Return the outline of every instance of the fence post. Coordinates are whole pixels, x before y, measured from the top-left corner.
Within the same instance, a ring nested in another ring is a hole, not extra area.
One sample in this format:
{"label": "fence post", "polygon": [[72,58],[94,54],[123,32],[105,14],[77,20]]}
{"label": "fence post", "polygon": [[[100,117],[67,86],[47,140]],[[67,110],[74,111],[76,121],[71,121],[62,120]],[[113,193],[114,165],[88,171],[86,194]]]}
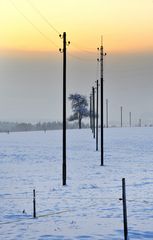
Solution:
{"label": "fence post", "polygon": [[36,201],[35,188],[33,191],[33,218],[36,218]]}
{"label": "fence post", "polygon": [[122,178],[122,194],[123,208],[123,216],[124,230],[124,239],[127,240],[128,240],[128,229],[127,216],[127,212],[126,197],[126,189],[125,178]]}

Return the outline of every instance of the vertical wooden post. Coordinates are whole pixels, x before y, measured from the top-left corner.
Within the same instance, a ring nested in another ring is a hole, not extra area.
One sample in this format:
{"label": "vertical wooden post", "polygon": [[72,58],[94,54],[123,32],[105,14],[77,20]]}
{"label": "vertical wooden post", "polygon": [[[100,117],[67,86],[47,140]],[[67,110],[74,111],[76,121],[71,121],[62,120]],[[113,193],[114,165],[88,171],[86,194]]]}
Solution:
{"label": "vertical wooden post", "polygon": [[92,129],[92,105],[91,100],[92,102],[91,96],[90,94],[90,129]]}
{"label": "vertical wooden post", "polygon": [[129,112],[129,124],[130,128],[132,125],[131,116],[131,112]]}
{"label": "vertical wooden post", "polygon": [[63,185],[66,185],[66,32],[64,32],[63,35]]}
{"label": "vertical wooden post", "polygon": [[121,128],[123,125],[123,115],[122,117],[123,113],[123,107],[121,105],[120,109],[121,113]]}
{"label": "vertical wooden post", "polygon": [[139,127],[141,127],[141,119],[139,119]]}
{"label": "vertical wooden post", "polygon": [[35,188],[33,191],[33,218],[36,218],[36,201]]}
{"label": "vertical wooden post", "polygon": [[126,191],[125,178],[123,178],[122,181],[122,194],[123,208],[123,216],[124,230],[124,240],[128,240],[128,228],[127,217],[127,213],[126,198]]}
{"label": "vertical wooden post", "polygon": [[96,88],[92,87],[93,99],[93,138],[95,138],[95,89]]}
{"label": "vertical wooden post", "polygon": [[98,151],[98,119],[99,115],[98,117],[99,113],[98,109],[99,95],[99,82],[97,79],[96,84],[97,93],[96,104],[96,151]]}
{"label": "vertical wooden post", "polygon": [[108,99],[106,99],[106,128],[108,128]]}
{"label": "vertical wooden post", "polygon": [[101,166],[105,165],[104,164],[104,133],[103,124],[104,126],[103,121],[104,123],[103,114],[103,54],[104,56],[103,51],[103,43],[101,38],[100,56],[100,60],[101,66],[100,73],[101,71],[101,83],[100,81],[101,86],[100,90],[101,102]]}
{"label": "vertical wooden post", "polygon": [[93,134],[93,121],[94,123],[93,116],[93,91],[92,89],[91,96],[91,125],[92,127],[91,128]]}
{"label": "vertical wooden post", "polygon": [[104,126],[103,121],[104,123],[103,118],[103,95],[104,97],[103,90],[104,88],[103,83],[103,57],[106,56],[106,53],[103,52],[103,37],[101,37],[101,47],[97,49],[100,51],[100,58],[97,60],[100,61],[100,83],[101,87],[100,90],[100,99],[101,105],[100,109],[101,115],[101,166],[105,165],[104,164],[104,135],[103,124]]}
{"label": "vertical wooden post", "polygon": [[63,49],[59,49],[63,54],[63,146],[62,150],[63,156],[62,173],[63,186],[64,185],[66,185],[66,178],[67,174],[66,169],[66,46],[70,44],[69,40],[67,44],[66,39],[66,32],[63,32],[63,37],[60,33],[59,37],[63,39]]}

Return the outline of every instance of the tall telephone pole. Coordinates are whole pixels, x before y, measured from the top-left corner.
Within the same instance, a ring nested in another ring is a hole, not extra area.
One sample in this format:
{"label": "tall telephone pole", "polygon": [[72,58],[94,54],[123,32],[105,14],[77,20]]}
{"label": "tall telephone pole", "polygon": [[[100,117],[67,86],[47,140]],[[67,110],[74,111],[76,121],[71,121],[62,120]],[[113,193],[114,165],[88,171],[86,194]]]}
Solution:
{"label": "tall telephone pole", "polygon": [[104,53],[103,48],[103,39],[101,36],[101,47],[97,49],[100,51],[100,59],[96,59],[100,62],[100,81],[101,89],[100,87],[101,99],[101,166],[105,165],[104,164],[104,147],[103,149],[104,142],[104,138],[103,123],[104,122],[103,115],[103,57],[106,56],[106,53]]}
{"label": "tall telephone pole", "polygon": [[97,79],[96,84],[96,90],[97,94],[96,103],[96,151],[98,151],[98,116],[99,118],[98,114],[99,116],[98,110],[99,96],[99,82]]}
{"label": "tall telephone pole", "polygon": [[129,112],[129,125],[131,128],[132,124],[131,113],[131,112]]}
{"label": "tall telephone pole", "polygon": [[106,128],[110,127],[109,126],[108,121],[108,99],[106,99]]}
{"label": "tall telephone pole", "polygon": [[90,100],[90,129],[92,129],[92,104],[91,100],[92,102],[91,93],[89,98]]}
{"label": "tall telephone pole", "polygon": [[121,105],[120,109],[121,117],[121,129],[123,125],[123,107]]}
{"label": "tall telephone pole", "polygon": [[66,169],[66,46],[70,44],[70,42],[67,43],[66,40],[66,32],[63,32],[63,37],[62,35],[58,35],[63,39],[63,51],[62,49],[58,49],[63,53],[63,156],[62,173],[62,177],[63,185],[66,185],[66,178],[67,174]]}
{"label": "tall telephone pole", "polygon": [[95,89],[96,88],[92,87],[92,91],[93,101],[93,138],[95,138]]}

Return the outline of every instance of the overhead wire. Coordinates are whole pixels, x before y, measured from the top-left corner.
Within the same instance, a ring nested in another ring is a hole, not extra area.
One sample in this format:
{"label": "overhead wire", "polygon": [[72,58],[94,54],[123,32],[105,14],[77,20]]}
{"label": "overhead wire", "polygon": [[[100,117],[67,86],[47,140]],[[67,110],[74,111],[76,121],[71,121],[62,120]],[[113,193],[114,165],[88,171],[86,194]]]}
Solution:
{"label": "overhead wire", "polygon": [[89,54],[95,54],[95,52],[94,51],[90,51],[86,49],[84,49],[79,46],[73,41],[71,41],[71,44],[76,48],[80,50]]}
{"label": "overhead wire", "polygon": [[[49,27],[53,30],[59,35],[61,34],[59,30],[52,24],[51,23],[42,13],[31,1],[32,0],[26,0],[26,1],[33,9],[43,20],[43,21],[47,23]],[[71,45],[73,46],[74,44],[75,48],[79,49],[84,52],[90,54],[94,54],[96,53],[80,48],[80,46],[79,48],[77,44],[71,41]],[[83,60],[92,61],[92,59],[87,58],[89,57],[85,58],[79,57],[73,54],[70,54],[68,53],[70,56],[79,60]]]}
{"label": "overhead wire", "polygon": [[[21,15],[25,18],[27,22],[32,25],[35,30],[38,31],[40,35],[41,35],[47,40],[53,44],[53,45],[59,49],[59,46],[53,41],[45,34],[30,20],[17,6],[14,2],[13,0],[9,0],[10,2],[13,6],[20,14]],[[60,33],[58,29],[54,27],[54,25],[50,23],[50,22],[41,12],[30,0],[26,0],[27,4],[28,2],[29,4],[37,13],[48,25],[48,26],[58,34],[59,37]],[[88,57],[83,57],[77,56],[74,54],[68,52],[68,55],[73,58],[81,61],[94,61],[96,60],[92,58],[92,59]],[[86,53],[94,54],[94,52],[90,52],[87,50],[82,49],[77,46],[78,45],[73,42],[72,41],[72,45],[75,45],[77,48]]]}
{"label": "overhead wire", "polygon": [[[83,57],[85,56],[81,57],[83,56],[80,57],[79,55],[79,57],[73,54],[69,54],[68,52],[69,55],[79,60],[86,61],[95,61],[95,59],[91,56],[89,57],[87,56]],[[82,48],[76,46],[78,45],[75,44],[76,47],[74,47],[82,52],[84,52],[86,54],[92,54],[92,55],[96,53],[94,52],[90,52]],[[71,45],[70,46],[72,45],[73,47],[74,43],[74,42],[71,41]]]}
{"label": "overhead wire", "polygon": [[[9,0],[15,9],[30,23],[36,31],[38,31],[45,39],[49,41],[55,46],[58,48],[60,47],[54,42],[46,35],[31,21],[17,6],[14,2],[13,0]],[[41,12],[30,0],[26,0],[26,1],[41,18],[47,23],[49,27],[53,30],[59,35],[60,35],[60,31],[52,24],[51,23]],[[84,58],[71,53],[68,53],[69,56],[78,60],[85,61],[93,61],[95,60],[88,57],[84,57]],[[72,42],[70,43],[75,46],[78,50],[79,49],[84,52],[90,54],[94,54],[94,52],[89,51],[85,49],[80,48],[76,43]]]}
{"label": "overhead wire", "polygon": [[52,29],[53,30],[59,35],[61,34],[57,29],[57,27],[56,29],[52,23],[51,25],[51,23],[41,12],[30,0],[26,0],[26,1],[37,13]]}
{"label": "overhead wire", "polygon": [[20,14],[21,15],[32,25],[34,29],[40,33],[45,39],[49,41],[55,46],[58,48],[59,48],[59,46],[47,36],[40,30],[39,29],[34,23],[33,25],[33,22],[22,12],[12,0],[9,0],[12,5]]}
{"label": "overhead wire", "polygon": [[78,60],[85,61],[93,61],[95,60],[90,58],[89,60],[89,58],[85,58],[77,56],[74,54],[68,52],[68,54],[69,56]]}

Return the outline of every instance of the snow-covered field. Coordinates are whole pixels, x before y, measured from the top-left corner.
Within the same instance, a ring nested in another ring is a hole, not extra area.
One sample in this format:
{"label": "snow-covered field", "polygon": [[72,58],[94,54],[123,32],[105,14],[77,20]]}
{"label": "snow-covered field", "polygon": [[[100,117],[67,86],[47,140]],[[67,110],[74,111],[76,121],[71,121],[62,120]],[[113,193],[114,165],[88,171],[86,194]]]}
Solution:
{"label": "snow-covered field", "polygon": [[[100,152],[95,152],[95,142],[89,129],[81,130],[71,130],[67,131],[67,186],[63,187],[61,174],[62,170],[62,131],[36,132],[0,134],[0,240],[50,240],[86,239],[117,240],[124,239],[123,232],[122,202],[118,200],[122,195],[121,191],[122,179],[124,176],[126,180],[128,215],[129,238],[137,240],[153,239],[153,128],[112,128],[110,129],[105,129],[105,167],[100,166]],[[32,192],[36,188],[36,198],[37,214],[38,218],[32,220]]]}

